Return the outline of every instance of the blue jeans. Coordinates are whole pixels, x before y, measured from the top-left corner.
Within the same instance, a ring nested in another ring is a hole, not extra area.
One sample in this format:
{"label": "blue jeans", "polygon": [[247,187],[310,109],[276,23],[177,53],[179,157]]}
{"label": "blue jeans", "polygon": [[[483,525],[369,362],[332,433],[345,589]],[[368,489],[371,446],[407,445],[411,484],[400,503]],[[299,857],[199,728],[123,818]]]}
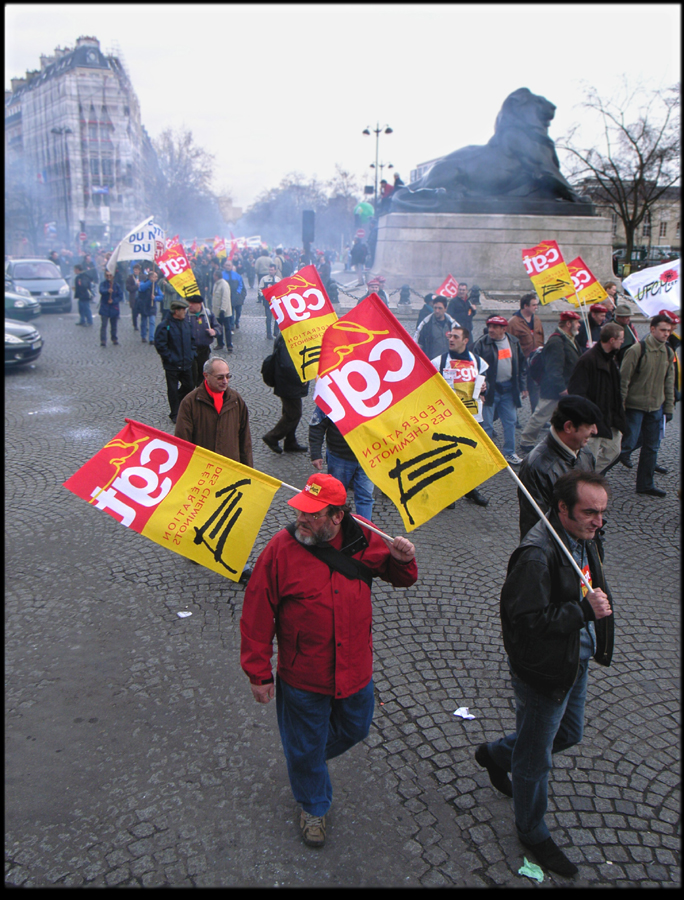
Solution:
{"label": "blue jeans", "polygon": [[575,684],[560,704],[543,695],[511,673],[511,678],[516,700],[516,732],[486,746],[495,763],[506,771],[511,771],[516,827],[520,837],[525,843],[536,844],[551,836],[544,820],[548,799],[548,775],[552,765],[552,754],[565,750],[581,741],[583,734],[584,712],[587,688],[588,660],[581,660]]}
{"label": "blue jeans", "polygon": [[365,738],[369,731],[374,711],[374,695],[372,679],[365,688],[345,699],[337,700],[333,696],[293,688],[276,675],[276,705],[277,719],[291,786],[295,800],[309,815],[322,816],[328,812],[332,801],[332,788],[326,761],[340,755]]}
{"label": "blue jeans", "polygon": [[78,307],[80,319],[80,324],[89,325],[93,325],[93,319],[92,315],[91,304],[89,300],[78,300]]}
{"label": "blue jeans", "polygon": [[627,429],[622,438],[621,457],[627,459],[637,447],[641,437],[641,448],[636,476],[636,491],[643,491],[654,487],[654,474],[661,437],[661,432],[663,415],[662,408],[648,412],[631,408],[625,410]]}
{"label": "blue jeans", "polygon": [[[497,384],[494,389],[494,402],[490,405],[483,405],[483,428],[486,434],[492,439],[494,438],[493,426],[495,410],[497,412],[502,424],[504,436],[503,456],[509,456],[515,453],[515,434],[516,412],[511,389],[503,389]],[[487,390],[492,390],[490,385]]]}
{"label": "blue jeans", "polygon": [[358,514],[372,521],[373,498],[373,484],[356,460],[352,461],[343,459],[327,450],[327,462],[328,474],[336,478],[347,488],[351,485],[354,491],[354,497],[355,509]]}
{"label": "blue jeans", "polygon": [[143,341],[153,341],[155,329],[155,315],[146,316],[142,315],[140,317],[140,333]]}

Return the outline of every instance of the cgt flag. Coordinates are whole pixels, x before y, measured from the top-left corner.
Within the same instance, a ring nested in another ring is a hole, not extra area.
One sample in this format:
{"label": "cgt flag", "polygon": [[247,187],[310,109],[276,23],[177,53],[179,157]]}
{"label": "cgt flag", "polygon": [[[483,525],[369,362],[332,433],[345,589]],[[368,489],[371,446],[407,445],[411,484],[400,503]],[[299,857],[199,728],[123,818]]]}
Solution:
{"label": "cgt flag", "polygon": [[395,503],[409,532],[507,466],[503,456],[424,354],[377,295],[373,294],[331,325],[324,335],[319,363],[319,375],[314,396],[315,402],[338,427],[369,478]]}
{"label": "cgt flag", "polygon": [[216,256],[220,259],[226,257],[226,243],[223,237],[215,236],[213,243],[213,250]]}
{"label": "cgt flag", "polygon": [[162,255],[157,258],[156,263],[162,270],[166,279],[173,286],[180,296],[185,298],[200,295],[200,290],[193,271],[187,258],[184,248],[181,243],[177,243],[165,251]]}
{"label": "cgt flag", "polygon": [[546,304],[557,300],[566,298],[574,294],[574,286],[567,266],[564,261],[558,245],[555,241],[544,241],[535,247],[522,250],[523,262],[541,303]]}
{"label": "cgt flag", "polygon": [[238,581],[270,504],[281,483],[276,479],[147,425],[126,418],[127,426],[88,462],[64,483],[65,487],[98,509],[105,510],[124,525],[167,548],[233,580]]}
{"label": "cgt flag", "polygon": [[573,284],[574,290],[567,298],[569,302],[575,306],[582,304],[589,305],[604,300],[608,294],[579,255],[567,265]]}
{"label": "cgt flag", "polygon": [[263,293],[277,322],[302,383],[314,379],[318,373],[318,363],[323,336],[327,328],[338,319],[314,265],[309,265],[290,276],[283,278],[272,286],[264,289]]}
{"label": "cgt flag", "polygon": [[436,292],[436,294],[451,299],[457,295],[458,291],[458,282],[450,273]]}

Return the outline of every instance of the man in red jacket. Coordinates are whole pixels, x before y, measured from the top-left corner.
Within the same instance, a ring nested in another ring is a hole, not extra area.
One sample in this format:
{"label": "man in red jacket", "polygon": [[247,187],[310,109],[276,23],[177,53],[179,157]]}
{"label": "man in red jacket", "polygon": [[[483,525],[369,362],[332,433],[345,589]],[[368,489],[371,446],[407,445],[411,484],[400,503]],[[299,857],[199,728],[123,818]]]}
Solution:
{"label": "man in red jacket", "polygon": [[[379,577],[397,587],[408,587],[418,579],[414,545],[404,537],[396,537],[390,545],[350,515],[346,506],[346,491],[341,482],[329,475],[318,473],[310,476],[303,491],[287,502],[299,512],[295,523],[278,532],[264,549],[255,566],[245,594],[241,622],[241,666],[250,679],[252,693],[257,703],[268,703],[275,694],[278,725],[294,797],[301,806],[300,829],[305,844],[314,847],[323,846],[325,839],[325,816],[332,802],[332,789],[326,761],[341,754],[367,736],[373,716],[374,700],[372,675],[371,598],[371,577]],[[275,685],[271,667],[273,639],[277,635],[278,661]]]}

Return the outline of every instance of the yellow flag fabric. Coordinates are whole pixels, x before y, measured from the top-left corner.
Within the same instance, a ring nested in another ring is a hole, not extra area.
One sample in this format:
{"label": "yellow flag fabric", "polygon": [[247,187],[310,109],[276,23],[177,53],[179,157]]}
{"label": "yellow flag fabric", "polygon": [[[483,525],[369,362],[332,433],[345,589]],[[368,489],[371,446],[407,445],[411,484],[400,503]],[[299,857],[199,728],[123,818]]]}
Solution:
{"label": "yellow flag fabric", "polygon": [[63,485],[88,502],[111,515],[124,525],[165,547],[233,580],[238,581],[274,495],[282,483],[278,479],[141,423],[126,419],[127,426]]}

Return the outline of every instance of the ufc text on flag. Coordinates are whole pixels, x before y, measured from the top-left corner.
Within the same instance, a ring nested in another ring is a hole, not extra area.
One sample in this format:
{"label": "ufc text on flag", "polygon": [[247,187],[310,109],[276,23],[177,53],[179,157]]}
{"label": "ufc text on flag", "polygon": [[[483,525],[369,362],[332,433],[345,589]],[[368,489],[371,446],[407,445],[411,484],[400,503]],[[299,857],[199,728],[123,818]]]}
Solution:
{"label": "ufc text on flag", "polygon": [[408,531],[415,529],[450,504],[508,466],[504,458],[430,361],[376,294],[372,294],[352,310],[330,326],[324,335],[319,363],[319,375],[314,394],[315,402],[338,427],[369,478],[394,502]]}
{"label": "ufc text on flag", "polygon": [[574,294],[574,285],[557,243],[549,240],[541,243],[535,247],[522,250],[523,262],[541,303],[546,304],[557,300],[566,298]]}
{"label": "ufc text on flag", "polygon": [[98,509],[103,510],[127,527],[169,549],[233,580],[238,581],[270,504],[281,483],[276,479],[147,425],[126,419],[127,426],[89,461],[64,483],[65,487]]}
{"label": "ufc text on flag", "polygon": [[302,382],[314,379],[318,373],[318,364],[323,336],[327,328],[338,319],[314,265],[309,265],[290,276],[283,278],[272,286],[264,289],[263,293],[277,322],[291,358]]}

